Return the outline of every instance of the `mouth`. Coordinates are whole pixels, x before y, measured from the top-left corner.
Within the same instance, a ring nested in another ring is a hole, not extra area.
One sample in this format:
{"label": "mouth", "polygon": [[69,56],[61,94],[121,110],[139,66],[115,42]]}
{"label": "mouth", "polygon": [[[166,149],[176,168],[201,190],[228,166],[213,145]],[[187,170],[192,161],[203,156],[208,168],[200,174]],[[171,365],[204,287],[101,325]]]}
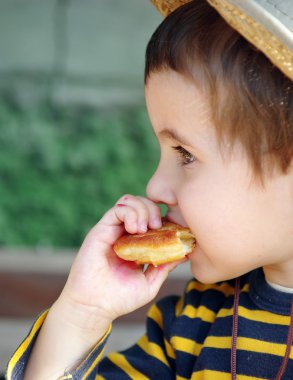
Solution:
{"label": "mouth", "polygon": [[166,214],[163,218],[164,221],[172,223],[178,224],[178,222],[171,218],[170,215]]}
{"label": "mouth", "polygon": [[[167,213],[163,219],[163,221],[172,223],[177,224],[181,226],[189,229],[189,227],[186,222],[179,221],[174,218],[169,214]],[[186,254],[185,258],[190,259],[190,255],[192,258],[194,251],[195,247],[197,243],[195,239],[195,242],[193,244],[193,248],[191,252]],[[192,233],[191,230],[190,232]],[[194,239],[194,234],[193,237]]]}
{"label": "mouth", "polygon": [[189,228],[189,227],[186,222],[182,221],[182,219],[180,220],[176,220],[176,218],[174,218],[169,214],[167,213],[163,219],[165,221],[172,223],[177,224],[183,227],[188,228]]}

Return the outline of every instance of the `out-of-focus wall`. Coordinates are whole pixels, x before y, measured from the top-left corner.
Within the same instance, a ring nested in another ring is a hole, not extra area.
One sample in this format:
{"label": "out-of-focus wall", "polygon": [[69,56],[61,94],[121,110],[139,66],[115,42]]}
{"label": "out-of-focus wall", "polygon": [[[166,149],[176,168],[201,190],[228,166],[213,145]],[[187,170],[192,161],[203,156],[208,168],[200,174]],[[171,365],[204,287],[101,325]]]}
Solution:
{"label": "out-of-focus wall", "polygon": [[46,99],[59,103],[78,103],[97,106],[127,105],[143,101],[143,72],[145,47],[150,36],[162,18],[148,0],[1,0],[0,8],[0,93],[15,97],[24,104]]}
{"label": "out-of-focus wall", "polygon": [[0,7],[0,233],[0,246],[76,246],[80,244],[85,233],[97,220],[123,193],[144,194],[146,182],[154,170],[158,149],[150,129],[144,106],[144,86],[143,82],[145,49],[150,36],[162,19],[149,0],[0,0]]}
{"label": "out-of-focus wall", "polygon": [[[136,191],[132,184],[143,186],[144,181],[143,174],[147,175],[145,152],[151,145],[149,137],[142,138],[138,129],[146,124],[144,116],[138,111],[127,114],[127,108],[143,105],[143,85],[144,53],[147,42],[161,18],[148,0],[0,0],[0,137],[0,297],[3,302],[0,308],[0,379],[9,358],[28,332],[33,319],[43,308],[47,308],[59,294],[67,276],[69,267],[64,267],[61,276],[57,273],[62,266],[59,260],[72,260],[73,255],[62,256],[54,247],[47,252],[36,248],[39,244],[54,245],[56,235],[67,236],[68,231],[72,232],[64,244],[75,245],[74,236],[82,236],[81,223],[91,225],[96,222],[101,208],[112,202],[114,189],[119,194],[128,183],[131,190]],[[115,339],[108,346],[108,350],[125,347],[134,341],[144,330],[140,320],[116,326]],[[31,260],[25,279],[21,271],[28,260],[23,249],[27,245]],[[16,255],[2,247],[11,244],[20,246]],[[143,140],[140,157],[136,159],[137,151],[131,147]],[[48,168],[45,157],[56,164]],[[126,111],[112,116],[122,106]],[[56,226],[57,222],[61,225],[52,234],[52,226]],[[47,260],[54,264],[54,269],[50,271]],[[118,168],[119,163],[124,170],[125,176]],[[42,239],[51,236],[48,243]],[[17,296],[13,299],[12,288]],[[8,259],[11,265],[4,266]],[[36,261],[41,265],[35,269]],[[41,300],[41,305],[37,305],[37,299]],[[76,208],[80,200],[83,204]],[[56,277],[59,282],[56,290]]]}

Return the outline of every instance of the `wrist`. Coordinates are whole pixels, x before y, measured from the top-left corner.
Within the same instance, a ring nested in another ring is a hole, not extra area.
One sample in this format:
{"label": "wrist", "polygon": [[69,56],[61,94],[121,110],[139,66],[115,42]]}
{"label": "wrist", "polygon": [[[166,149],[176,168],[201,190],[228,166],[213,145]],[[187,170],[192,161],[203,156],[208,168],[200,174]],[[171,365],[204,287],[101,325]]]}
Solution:
{"label": "wrist", "polygon": [[84,340],[87,340],[93,344],[96,344],[105,334],[112,323],[113,319],[107,317],[96,307],[92,307],[85,305],[77,304],[68,299],[61,294],[61,295],[53,305],[50,311],[50,315],[54,318],[59,321],[60,324],[68,329],[72,330],[72,334],[79,336]]}
{"label": "wrist", "polygon": [[59,298],[53,305],[49,311],[40,330],[25,371],[25,379],[55,379],[63,376],[65,370],[74,371],[88,355],[103,339],[109,330],[110,322],[103,319],[98,323],[93,323],[93,319],[81,310],[77,310],[71,305]]}

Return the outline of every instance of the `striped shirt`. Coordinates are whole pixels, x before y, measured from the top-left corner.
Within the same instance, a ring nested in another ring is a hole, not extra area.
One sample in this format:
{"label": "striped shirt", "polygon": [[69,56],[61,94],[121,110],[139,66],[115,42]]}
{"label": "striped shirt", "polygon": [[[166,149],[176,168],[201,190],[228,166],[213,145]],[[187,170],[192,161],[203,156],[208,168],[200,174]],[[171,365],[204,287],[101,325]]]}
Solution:
{"label": "striped shirt", "polygon": [[[203,380],[231,380],[231,363],[230,365],[234,288],[233,280],[211,285],[204,285],[192,279],[187,285],[183,297],[171,296],[164,298],[152,306],[149,311],[146,324],[146,334],[133,346],[119,353],[112,353],[101,360],[103,350],[110,332],[104,337],[75,371],[62,377],[62,379],[87,380],[145,380],[150,379]],[[262,269],[258,269],[242,277],[240,290],[237,348],[237,380],[274,379],[281,365],[285,351],[290,320],[291,294],[280,292],[266,283]],[[45,318],[44,313],[36,321],[29,335],[16,352],[9,363],[7,375],[8,380],[20,380],[36,336]],[[293,380],[293,350],[291,349],[290,358],[282,380]]]}

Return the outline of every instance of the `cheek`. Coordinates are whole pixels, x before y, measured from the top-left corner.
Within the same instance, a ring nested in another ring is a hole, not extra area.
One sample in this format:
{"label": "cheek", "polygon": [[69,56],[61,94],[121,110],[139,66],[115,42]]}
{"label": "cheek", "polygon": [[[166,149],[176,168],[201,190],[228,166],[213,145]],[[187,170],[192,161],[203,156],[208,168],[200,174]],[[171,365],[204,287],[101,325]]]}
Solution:
{"label": "cheek", "polygon": [[205,187],[203,190],[199,185],[195,187],[188,187],[181,190],[179,201],[181,211],[185,220],[194,233],[204,235],[219,234],[223,229],[227,228],[233,218],[231,205],[226,200],[219,192],[215,194],[214,191],[209,190]]}
{"label": "cheek", "polygon": [[224,251],[231,255],[233,251],[242,251],[247,244],[247,240],[248,232],[251,228],[245,203],[245,199],[241,199],[241,196],[237,192],[229,191],[226,186],[220,186],[215,184],[208,186],[201,186],[198,182],[196,186],[192,186],[187,187],[181,191],[179,200],[180,206],[180,210],[186,222],[197,238],[199,243],[204,251],[213,255]]}

